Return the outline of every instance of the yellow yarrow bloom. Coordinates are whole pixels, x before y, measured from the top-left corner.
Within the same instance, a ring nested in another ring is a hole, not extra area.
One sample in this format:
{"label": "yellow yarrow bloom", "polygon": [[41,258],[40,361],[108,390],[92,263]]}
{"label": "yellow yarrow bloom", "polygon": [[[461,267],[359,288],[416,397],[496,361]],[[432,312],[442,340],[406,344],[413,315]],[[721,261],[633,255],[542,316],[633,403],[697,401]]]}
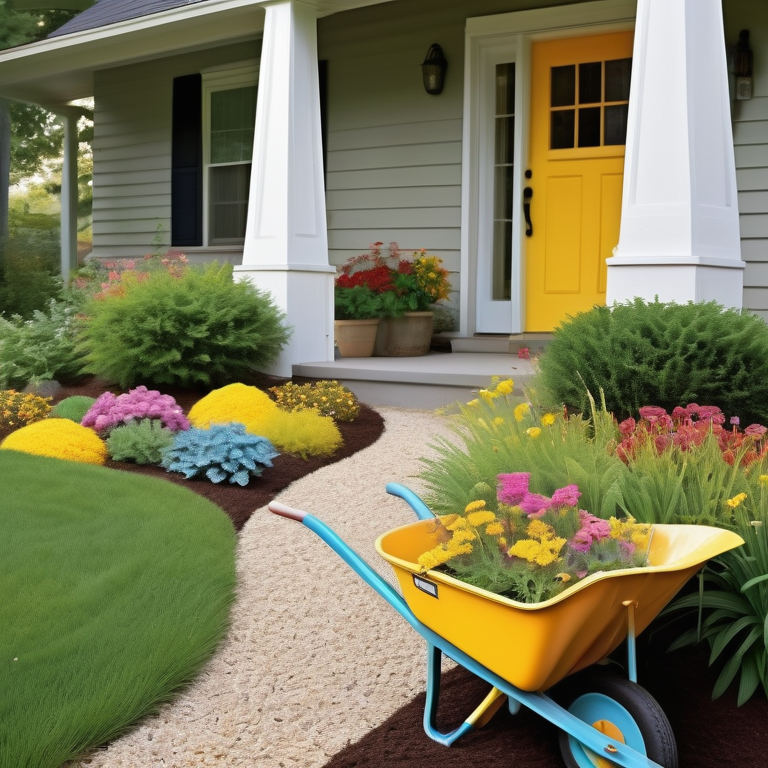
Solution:
{"label": "yellow yarrow bloom", "polygon": [[454,531],[452,538],[449,544],[457,543],[457,544],[470,541],[475,540],[477,537],[475,533],[469,529],[465,528],[461,528]]}
{"label": "yellow yarrow bloom", "polygon": [[473,399],[467,403],[467,405],[473,407],[478,405],[479,403],[478,399]]}
{"label": "yellow yarrow bloom", "polygon": [[504,419],[501,417],[497,417],[493,420],[494,425],[500,426],[500,425],[504,424]]}
{"label": "yellow yarrow bloom", "polygon": [[497,536],[501,535],[504,531],[504,527],[502,523],[496,521],[488,524],[485,530],[485,533],[490,536]]}
{"label": "yellow yarrow bloom", "polygon": [[556,419],[555,415],[551,413],[547,413],[542,416],[541,420],[542,426],[551,426],[555,423],[555,419]]}
{"label": "yellow yarrow bloom", "polygon": [[739,506],[747,497],[747,493],[740,493],[730,499],[726,500],[727,506],[733,509]]}
{"label": "yellow yarrow bloom", "polygon": [[768,485],[768,475],[760,475],[758,479],[761,484]]}
{"label": "yellow yarrow bloom", "polygon": [[515,407],[514,412],[514,416],[517,422],[522,422],[526,415],[530,409],[529,403],[522,403]]}
{"label": "yellow yarrow bloom", "polygon": [[478,393],[485,401],[489,403],[493,401],[493,399],[498,396],[495,392],[485,389],[481,389]]}
{"label": "yellow yarrow bloom", "polygon": [[455,531],[464,528],[466,528],[468,524],[467,519],[458,515],[448,516],[453,518],[449,523],[444,523],[445,527],[450,531]]}
{"label": "yellow yarrow bloom", "polygon": [[541,435],[542,430],[538,427],[532,427],[528,429],[527,428],[526,432],[530,437],[535,439]]}
{"label": "yellow yarrow bloom", "polygon": [[447,546],[449,553],[453,556],[458,556],[462,555],[471,554],[473,550],[472,544],[468,543],[454,543],[452,540]]}
{"label": "yellow yarrow bloom", "polygon": [[534,519],[529,524],[526,531],[527,535],[533,539],[538,539],[542,541],[555,539],[555,531],[551,526],[538,519]]}
{"label": "yellow yarrow bloom", "polygon": [[478,527],[496,521],[495,513],[487,510],[482,510],[480,511],[472,512],[467,515],[467,522],[474,527]]}
{"label": "yellow yarrow bloom", "polygon": [[483,500],[476,500],[471,502],[465,507],[464,512],[467,514],[471,512],[486,508],[486,502]]}
{"label": "yellow yarrow bloom", "polygon": [[511,379],[507,379],[499,382],[496,387],[495,392],[502,395],[507,395],[512,393],[514,388],[514,381]]}

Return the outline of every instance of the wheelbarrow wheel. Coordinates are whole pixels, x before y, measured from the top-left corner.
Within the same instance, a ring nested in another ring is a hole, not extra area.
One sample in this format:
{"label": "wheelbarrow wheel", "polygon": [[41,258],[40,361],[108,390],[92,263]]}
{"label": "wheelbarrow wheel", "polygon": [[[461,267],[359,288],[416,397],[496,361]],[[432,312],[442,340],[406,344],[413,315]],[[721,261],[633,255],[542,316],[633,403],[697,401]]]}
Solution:
{"label": "wheelbarrow wheel", "polygon": [[[610,672],[603,674],[591,670],[566,682],[565,689],[557,698],[567,710],[612,738],[621,741],[665,768],[677,768],[678,761],[676,742],[670,725],[661,707],[651,695],[639,685]],[[603,755],[597,755],[568,734],[560,731],[560,748],[565,764],[570,768],[609,768],[616,765]]]}

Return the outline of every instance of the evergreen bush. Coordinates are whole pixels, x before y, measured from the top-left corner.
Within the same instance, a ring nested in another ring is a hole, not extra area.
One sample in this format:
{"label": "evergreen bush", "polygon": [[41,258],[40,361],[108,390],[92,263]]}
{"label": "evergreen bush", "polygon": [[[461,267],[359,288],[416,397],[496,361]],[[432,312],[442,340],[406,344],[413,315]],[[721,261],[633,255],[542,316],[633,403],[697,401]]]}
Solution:
{"label": "evergreen bush", "polygon": [[203,473],[211,482],[218,483],[227,480],[245,487],[252,476],[260,476],[264,467],[272,467],[271,459],[279,455],[267,438],[247,434],[244,425],[237,423],[213,425],[207,429],[192,428],[176,435],[172,446],[164,452],[162,463],[166,470],[182,473],[186,480]]}
{"label": "evergreen bush", "polygon": [[94,403],[96,399],[92,397],[82,396],[72,396],[64,399],[54,406],[50,413],[50,418],[64,418],[75,422],[80,423],[85,415]]}
{"label": "evergreen bush", "polygon": [[7,320],[0,317],[0,388],[22,388],[31,380],[45,380],[54,379],[65,382],[76,378],[83,372],[83,360],[76,348],[75,308],[69,302],[51,300],[45,313],[37,309],[27,321],[17,314]]}
{"label": "evergreen bush", "polygon": [[231,265],[212,263],[201,270],[190,268],[179,278],[165,272],[153,272],[140,281],[134,273],[123,273],[121,293],[92,301],[87,305],[82,344],[89,370],[126,388],[144,380],[156,385],[207,386],[234,381],[249,370],[259,370],[274,362],[291,333],[283,324],[284,318],[268,294],[257,289],[247,281],[233,282]]}
{"label": "evergreen bush", "polygon": [[540,360],[540,382],[543,396],[572,410],[587,412],[589,408],[587,389],[596,396],[602,389],[607,407],[620,420],[629,417],[642,406],[657,405],[671,411],[677,406],[689,403],[717,403],[728,416],[738,416],[743,423],[768,421],[768,327],[761,318],[722,307],[715,302],[679,304],[636,300],[611,307],[598,307],[570,318],[554,331],[554,338]]}
{"label": "evergreen bush", "polygon": [[158,419],[140,419],[113,429],[106,441],[107,448],[112,459],[116,461],[129,461],[138,464],[160,464],[163,457],[163,451],[174,443],[174,433],[169,429],[163,427],[163,423]]}

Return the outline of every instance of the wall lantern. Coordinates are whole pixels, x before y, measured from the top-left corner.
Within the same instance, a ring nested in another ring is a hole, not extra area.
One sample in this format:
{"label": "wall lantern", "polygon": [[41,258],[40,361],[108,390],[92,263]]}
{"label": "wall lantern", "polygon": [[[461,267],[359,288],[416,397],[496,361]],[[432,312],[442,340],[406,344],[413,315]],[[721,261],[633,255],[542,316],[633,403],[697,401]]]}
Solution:
{"label": "wall lantern", "polygon": [[733,70],[735,77],[735,96],[736,100],[747,100],[752,98],[752,84],[753,54],[749,44],[749,30],[740,30],[738,43],[735,47],[733,61]]}
{"label": "wall lantern", "polygon": [[447,67],[447,62],[444,56],[441,46],[436,43],[430,46],[425,59],[421,66],[422,70],[424,87],[427,93],[431,95],[437,95],[441,93],[444,86],[445,74]]}

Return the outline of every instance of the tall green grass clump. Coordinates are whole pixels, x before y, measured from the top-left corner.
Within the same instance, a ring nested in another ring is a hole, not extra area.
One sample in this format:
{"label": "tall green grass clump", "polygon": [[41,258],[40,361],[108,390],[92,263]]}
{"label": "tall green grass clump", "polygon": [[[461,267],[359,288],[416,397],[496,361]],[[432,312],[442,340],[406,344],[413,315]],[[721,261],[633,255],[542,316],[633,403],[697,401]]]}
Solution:
{"label": "tall green grass clump", "polygon": [[603,390],[607,407],[619,420],[629,417],[643,405],[659,405],[671,412],[675,406],[691,403],[717,403],[728,416],[739,416],[742,423],[768,421],[768,326],[758,317],[725,308],[715,302],[679,304],[636,300],[611,307],[598,307],[570,318],[555,330],[553,340],[540,360],[541,385],[555,403],[566,405],[570,411],[588,412],[587,390],[596,393]]}
{"label": "tall green grass clump", "polygon": [[263,369],[275,361],[290,335],[283,316],[267,293],[260,291],[247,281],[233,282],[231,265],[214,263],[202,269],[188,268],[178,277],[166,272],[124,273],[119,291],[89,303],[84,310],[87,318],[83,325],[82,345],[90,371],[127,388],[142,382],[155,385],[208,386],[236,381],[249,371]]}
{"label": "tall green grass clump", "polygon": [[234,559],[236,539],[232,524],[222,510],[192,492],[162,480],[87,465],[0,450],[4,498],[0,510],[0,650],[0,677],[3,681],[0,711],[0,768],[57,768],[83,751],[113,739],[173,696],[196,676],[225,633],[236,580]]}

